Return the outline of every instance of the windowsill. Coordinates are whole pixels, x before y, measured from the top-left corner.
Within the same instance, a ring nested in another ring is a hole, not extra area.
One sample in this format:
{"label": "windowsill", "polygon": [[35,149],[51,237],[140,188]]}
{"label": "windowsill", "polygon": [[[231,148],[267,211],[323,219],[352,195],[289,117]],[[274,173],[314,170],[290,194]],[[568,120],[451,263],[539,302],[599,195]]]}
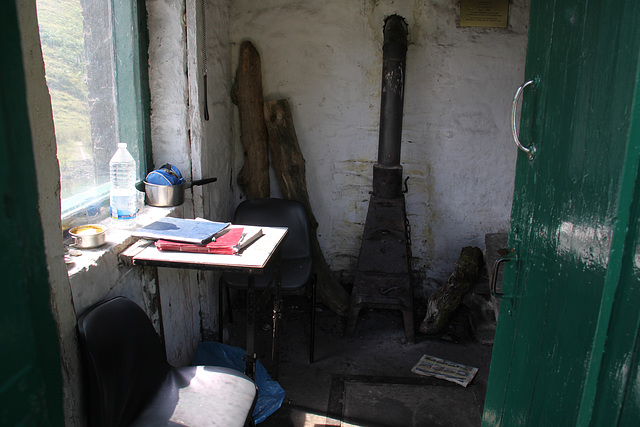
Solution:
{"label": "windowsill", "polygon": [[[119,229],[113,225],[110,218],[97,223],[107,227],[106,238],[106,243],[99,247],[92,249],[78,249],[70,247],[82,253],[78,256],[71,256],[72,263],[67,264],[68,274],[70,279],[77,275],[91,270],[92,267],[100,264],[107,259],[118,259],[118,255],[138,239],[131,235],[132,230],[128,229]],[[136,228],[144,226],[164,217],[180,217],[184,216],[184,205],[173,207],[156,207],[145,205],[139,212]],[[185,203],[189,201],[185,196]]]}

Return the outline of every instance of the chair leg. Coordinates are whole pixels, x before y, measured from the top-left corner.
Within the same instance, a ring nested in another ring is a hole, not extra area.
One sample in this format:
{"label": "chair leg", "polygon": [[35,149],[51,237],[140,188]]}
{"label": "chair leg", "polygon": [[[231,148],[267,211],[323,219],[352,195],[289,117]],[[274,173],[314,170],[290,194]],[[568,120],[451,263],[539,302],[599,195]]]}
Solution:
{"label": "chair leg", "polygon": [[405,336],[408,342],[415,342],[414,322],[413,315],[413,309],[406,309],[402,311],[403,316],[405,331]]}
{"label": "chair leg", "polygon": [[233,313],[232,307],[230,294],[230,290],[228,286],[224,286],[225,289],[227,301],[227,311],[228,315],[229,323],[233,323],[233,316],[232,311]]}
{"label": "chair leg", "polygon": [[348,338],[352,337],[354,333],[356,324],[361,307],[352,305],[349,310],[347,322],[345,329],[344,336]]}
{"label": "chair leg", "polygon": [[279,372],[279,348],[280,334],[279,329],[282,316],[282,276],[280,267],[278,267],[276,272],[274,301],[273,318],[272,352],[271,356],[272,364],[273,379],[277,380]]}
{"label": "chair leg", "polygon": [[223,330],[224,330],[223,325],[223,296],[222,294],[224,285],[223,285],[221,280],[219,280],[218,285],[218,311],[217,315],[218,319],[218,340],[220,343],[224,343]]}
{"label": "chair leg", "polygon": [[310,337],[309,360],[310,364],[313,364],[315,360],[314,356],[315,346],[315,334],[316,312],[316,275],[314,274],[312,278],[312,293],[311,312]]}

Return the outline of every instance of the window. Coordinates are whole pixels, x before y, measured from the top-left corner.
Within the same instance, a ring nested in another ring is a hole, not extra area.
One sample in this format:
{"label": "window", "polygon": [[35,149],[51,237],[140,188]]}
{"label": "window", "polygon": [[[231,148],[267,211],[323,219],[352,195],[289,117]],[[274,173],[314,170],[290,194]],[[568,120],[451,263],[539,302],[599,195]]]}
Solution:
{"label": "window", "polygon": [[46,81],[50,92],[60,168],[62,209],[63,223],[79,223],[103,219],[108,216],[109,176],[109,160],[116,151],[118,142],[127,142],[129,151],[137,161],[139,179],[145,172],[150,154],[149,141],[149,104],[146,55],[147,49],[144,2],[140,0],[37,0],[37,10]]}

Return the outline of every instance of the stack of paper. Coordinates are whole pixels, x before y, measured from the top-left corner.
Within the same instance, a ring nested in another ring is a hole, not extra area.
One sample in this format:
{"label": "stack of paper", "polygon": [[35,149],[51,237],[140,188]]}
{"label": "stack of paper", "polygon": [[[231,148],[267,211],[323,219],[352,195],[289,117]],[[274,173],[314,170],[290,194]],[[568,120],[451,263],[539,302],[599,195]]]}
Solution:
{"label": "stack of paper", "polygon": [[478,371],[477,368],[450,361],[425,354],[412,369],[414,373],[427,376],[433,376],[437,378],[456,383],[465,387],[470,383]]}
{"label": "stack of paper", "polygon": [[233,226],[229,223],[216,222],[202,219],[187,219],[167,217],[134,231],[133,236],[156,240],[155,246],[161,251],[175,251],[197,253],[230,254],[238,254],[263,235],[262,228],[253,226]]}
{"label": "stack of paper", "polygon": [[150,239],[164,239],[179,242],[183,242],[199,244],[206,244],[211,241],[216,234],[228,227],[231,223],[217,222],[211,221],[165,217],[137,230],[131,234],[135,236]]}

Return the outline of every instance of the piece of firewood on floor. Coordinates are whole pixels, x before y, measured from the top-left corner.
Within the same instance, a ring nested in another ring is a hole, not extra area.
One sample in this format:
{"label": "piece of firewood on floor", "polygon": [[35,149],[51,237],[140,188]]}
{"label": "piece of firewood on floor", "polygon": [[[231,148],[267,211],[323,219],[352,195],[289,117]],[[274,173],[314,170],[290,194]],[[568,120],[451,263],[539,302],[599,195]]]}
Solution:
{"label": "piece of firewood on floor", "polygon": [[428,302],[426,315],[420,326],[420,332],[424,334],[431,335],[437,334],[445,328],[453,313],[459,306],[464,296],[471,288],[474,283],[479,277],[481,273],[483,264],[483,256],[482,252],[478,247],[463,247],[459,260],[455,263],[454,270],[446,284],[437,289],[429,298]]}

